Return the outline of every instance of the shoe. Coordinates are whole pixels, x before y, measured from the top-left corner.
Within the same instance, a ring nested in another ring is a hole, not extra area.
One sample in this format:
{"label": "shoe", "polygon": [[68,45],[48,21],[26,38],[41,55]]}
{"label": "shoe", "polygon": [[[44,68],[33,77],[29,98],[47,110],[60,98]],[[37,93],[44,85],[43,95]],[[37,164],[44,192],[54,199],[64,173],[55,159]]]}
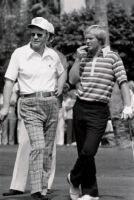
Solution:
{"label": "shoe", "polygon": [[99,197],[93,197],[89,195],[85,195],[81,197],[76,200],[99,200]]}
{"label": "shoe", "polygon": [[40,192],[36,192],[36,193],[31,194],[31,197],[36,200],[42,200],[42,196]]}
{"label": "shoe", "polygon": [[70,172],[67,177],[67,180],[70,186],[69,192],[71,200],[77,200],[79,197],[80,192],[79,187],[74,187],[72,183],[71,184],[70,176]]}
{"label": "shoe", "polygon": [[3,193],[3,196],[7,196],[20,195],[24,193],[22,191],[10,189],[9,192]]}
{"label": "shoe", "polygon": [[70,145],[72,146],[76,146],[76,142],[74,142]]}

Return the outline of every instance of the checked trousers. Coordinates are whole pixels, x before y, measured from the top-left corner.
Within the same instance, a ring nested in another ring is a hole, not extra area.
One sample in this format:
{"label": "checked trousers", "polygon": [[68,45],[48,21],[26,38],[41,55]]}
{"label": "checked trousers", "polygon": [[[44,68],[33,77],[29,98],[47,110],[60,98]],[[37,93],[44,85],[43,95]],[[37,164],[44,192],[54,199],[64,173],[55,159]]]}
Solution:
{"label": "checked trousers", "polygon": [[20,114],[23,120],[30,139],[31,149],[29,159],[29,169],[31,188],[31,193],[40,192],[44,195],[46,195],[48,185],[48,181],[50,174],[51,165],[52,159],[52,154],[54,142],[56,134],[57,123],[58,119],[58,105],[57,98],[55,97],[35,97],[33,98],[21,98],[20,103]]}

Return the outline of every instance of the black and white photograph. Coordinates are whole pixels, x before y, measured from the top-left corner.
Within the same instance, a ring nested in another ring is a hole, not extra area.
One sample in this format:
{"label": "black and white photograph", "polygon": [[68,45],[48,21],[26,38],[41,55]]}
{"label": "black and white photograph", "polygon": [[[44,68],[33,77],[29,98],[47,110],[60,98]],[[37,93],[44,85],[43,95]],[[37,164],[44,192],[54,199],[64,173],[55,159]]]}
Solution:
{"label": "black and white photograph", "polygon": [[19,0],[0,0],[0,98],[0,200],[134,200],[134,0]]}

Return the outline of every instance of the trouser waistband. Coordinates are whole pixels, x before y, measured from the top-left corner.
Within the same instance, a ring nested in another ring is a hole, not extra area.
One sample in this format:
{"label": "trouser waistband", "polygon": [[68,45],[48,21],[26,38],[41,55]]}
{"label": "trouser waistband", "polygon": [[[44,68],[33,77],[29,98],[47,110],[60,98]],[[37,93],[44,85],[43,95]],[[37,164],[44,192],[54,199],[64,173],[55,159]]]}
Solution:
{"label": "trouser waistband", "polygon": [[20,97],[25,98],[39,97],[48,97],[55,96],[55,94],[52,90],[52,92],[37,92],[29,94],[20,94]]}

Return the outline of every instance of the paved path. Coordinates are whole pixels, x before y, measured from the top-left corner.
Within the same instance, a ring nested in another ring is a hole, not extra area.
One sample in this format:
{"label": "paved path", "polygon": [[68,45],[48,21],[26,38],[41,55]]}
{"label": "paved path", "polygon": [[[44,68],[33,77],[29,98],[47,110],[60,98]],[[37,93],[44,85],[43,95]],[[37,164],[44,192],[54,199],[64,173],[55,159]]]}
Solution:
{"label": "paved path", "polygon": [[[100,194],[100,200],[134,200],[134,162],[131,149],[125,149],[123,150],[115,148],[100,148],[98,153],[96,157],[97,171],[98,182]],[[66,181],[66,176],[73,165],[75,159],[76,159],[77,155],[76,151],[76,147],[57,146],[57,162],[56,175],[53,186],[53,190],[50,196],[52,200],[69,200],[68,191],[68,185]],[[30,196],[29,180],[28,180],[26,192],[24,195],[12,197],[2,197],[2,193],[8,190],[9,188],[14,163],[17,149],[17,145],[15,146],[0,146],[0,200],[32,200]]]}

